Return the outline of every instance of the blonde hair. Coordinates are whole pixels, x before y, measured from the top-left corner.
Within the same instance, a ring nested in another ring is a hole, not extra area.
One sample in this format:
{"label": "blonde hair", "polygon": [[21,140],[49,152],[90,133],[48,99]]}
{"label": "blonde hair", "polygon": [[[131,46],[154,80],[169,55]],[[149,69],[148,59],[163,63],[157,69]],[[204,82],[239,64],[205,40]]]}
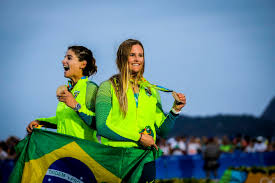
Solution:
{"label": "blonde hair", "polygon": [[[140,41],[132,39],[129,39],[120,44],[117,53],[116,63],[119,71],[119,73],[113,76],[109,79],[111,82],[115,90],[116,95],[118,99],[120,107],[120,110],[125,118],[128,108],[127,92],[129,87],[129,82],[131,78],[131,74],[129,70],[128,57],[130,54],[133,45],[140,45],[144,51],[143,45]],[[142,78],[144,72],[145,62],[145,60],[143,66],[143,67],[139,73],[138,72],[133,83],[137,85],[138,81]]]}

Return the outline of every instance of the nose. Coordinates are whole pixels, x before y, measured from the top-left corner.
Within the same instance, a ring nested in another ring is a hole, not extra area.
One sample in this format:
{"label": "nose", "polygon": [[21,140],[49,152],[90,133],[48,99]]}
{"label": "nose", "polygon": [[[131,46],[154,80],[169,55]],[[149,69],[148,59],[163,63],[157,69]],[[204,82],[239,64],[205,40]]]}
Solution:
{"label": "nose", "polygon": [[136,55],[136,60],[142,62],[143,61],[143,57],[137,56]]}
{"label": "nose", "polygon": [[138,62],[141,58],[137,55],[135,55],[134,60],[134,61]]}
{"label": "nose", "polygon": [[61,61],[64,66],[65,63],[65,59],[64,59]]}

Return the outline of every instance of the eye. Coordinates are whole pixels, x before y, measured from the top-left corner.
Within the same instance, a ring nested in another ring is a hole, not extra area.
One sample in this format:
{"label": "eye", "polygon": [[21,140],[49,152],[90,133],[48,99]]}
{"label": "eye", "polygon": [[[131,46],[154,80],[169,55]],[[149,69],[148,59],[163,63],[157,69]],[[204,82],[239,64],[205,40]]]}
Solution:
{"label": "eye", "polygon": [[129,57],[130,56],[135,56],[135,54],[134,53],[130,53]]}
{"label": "eye", "polygon": [[142,55],[140,52],[139,57],[143,57],[143,53]]}

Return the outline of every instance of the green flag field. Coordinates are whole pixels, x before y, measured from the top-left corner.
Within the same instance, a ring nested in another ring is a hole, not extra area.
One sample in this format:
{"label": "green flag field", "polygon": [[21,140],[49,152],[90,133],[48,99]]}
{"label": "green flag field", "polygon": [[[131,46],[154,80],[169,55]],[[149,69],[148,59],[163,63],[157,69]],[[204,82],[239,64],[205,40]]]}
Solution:
{"label": "green flag field", "polygon": [[138,182],[139,178],[141,175],[144,164],[154,160],[161,155],[161,152],[154,150],[146,150],[135,148],[120,148],[107,146],[97,143],[61,134],[40,129],[34,129],[33,133],[20,141],[16,148],[19,155],[17,162],[11,175],[9,181],[11,183],[33,183],[70,182],[74,183],[107,182],[129,182],[133,183]]}

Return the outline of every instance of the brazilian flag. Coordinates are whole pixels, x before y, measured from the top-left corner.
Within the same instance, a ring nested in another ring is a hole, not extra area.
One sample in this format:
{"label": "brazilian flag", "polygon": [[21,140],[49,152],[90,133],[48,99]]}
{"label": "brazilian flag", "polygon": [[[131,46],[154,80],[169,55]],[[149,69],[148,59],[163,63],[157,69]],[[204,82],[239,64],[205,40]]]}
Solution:
{"label": "brazilian flag", "polygon": [[53,132],[40,129],[34,129],[33,133],[21,141],[17,146],[17,152],[19,151],[20,155],[9,180],[10,183],[51,183],[60,182],[69,183],[116,182],[138,182],[139,178],[141,175],[144,164],[155,160],[161,153],[154,150],[146,150],[135,148],[120,148],[107,146],[97,143]]}

